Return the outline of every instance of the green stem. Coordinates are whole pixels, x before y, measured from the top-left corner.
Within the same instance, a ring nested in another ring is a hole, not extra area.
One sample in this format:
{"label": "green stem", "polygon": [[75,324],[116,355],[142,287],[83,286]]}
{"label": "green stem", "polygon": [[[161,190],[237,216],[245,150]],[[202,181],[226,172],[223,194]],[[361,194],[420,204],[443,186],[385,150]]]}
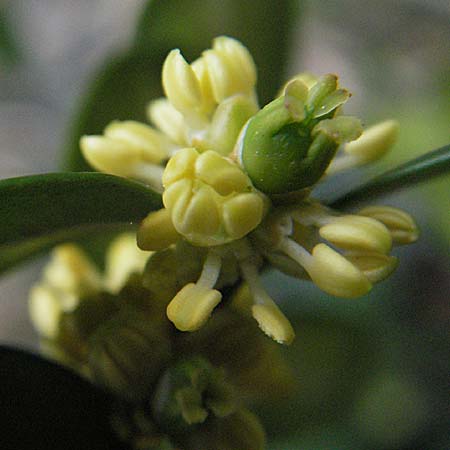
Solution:
{"label": "green stem", "polygon": [[338,208],[347,207],[361,201],[367,201],[393,192],[399,189],[414,186],[423,181],[429,181],[433,178],[444,174],[450,171],[450,144],[449,144],[419,157],[385,173],[376,177],[364,184],[332,200],[328,204],[334,208]]}

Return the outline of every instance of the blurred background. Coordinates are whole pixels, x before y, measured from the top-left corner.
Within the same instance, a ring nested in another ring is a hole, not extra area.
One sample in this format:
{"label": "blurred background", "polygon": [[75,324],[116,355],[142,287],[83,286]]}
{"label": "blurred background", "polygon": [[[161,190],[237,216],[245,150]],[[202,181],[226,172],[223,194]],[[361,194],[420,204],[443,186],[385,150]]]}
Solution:
{"label": "blurred background", "polygon": [[[310,285],[271,272],[264,281],[274,298],[281,299],[287,315],[295,320],[297,339],[284,353],[292,361],[299,388],[280,403],[259,407],[268,432],[270,449],[339,450],[388,449],[449,450],[450,308],[450,180],[448,176],[383,198],[377,202],[403,208],[415,216],[422,231],[419,243],[395,250],[401,262],[397,273],[362,299],[349,301],[326,296]],[[279,13],[290,22],[288,63],[282,78],[306,70],[320,74],[332,72],[340,75],[341,83],[354,94],[345,111],[360,116],[368,125],[385,118],[396,118],[401,124],[401,136],[392,153],[366,171],[350,174],[350,184],[450,142],[450,3],[446,0],[384,0],[298,1],[295,8]],[[10,0],[0,4],[0,178],[55,171],[70,159],[61,155],[76,141],[77,126],[72,125],[82,109],[88,92],[107,63],[128,50],[135,35],[135,29],[147,0]],[[27,316],[27,293],[30,285],[38,279],[45,257],[5,274],[0,280],[0,341],[36,350],[36,339]],[[228,2],[185,0],[182,21],[159,31],[161,41],[182,47],[188,34],[199,48],[207,48],[202,36],[221,31]],[[201,10],[202,3],[208,6],[208,20],[190,22],[189,11]],[[139,93],[143,104],[159,92],[159,82],[153,74],[154,86]],[[349,182],[339,177],[329,191],[346,188]],[[265,33],[250,28],[247,33]],[[122,95],[118,88],[111,98]],[[275,18],[267,26],[276,27]],[[158,64],[163,55],[154,56]]]}

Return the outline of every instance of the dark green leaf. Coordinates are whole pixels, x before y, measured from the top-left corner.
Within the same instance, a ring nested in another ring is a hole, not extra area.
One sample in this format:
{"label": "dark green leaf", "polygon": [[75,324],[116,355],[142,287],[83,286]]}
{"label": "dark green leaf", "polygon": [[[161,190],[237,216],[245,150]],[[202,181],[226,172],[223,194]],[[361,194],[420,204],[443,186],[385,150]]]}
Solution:
{"label": "dark green leaf", "polygon": [[110,121],[131,119],[145,121],[145,107],[149,100],[161,96],[161,90],[160,73],[155,68],[164,57],[151,57],[136,51],[116,56],[101,69],[90,89],[86,98],[82,101],[81,105],[69,134],[70,136],[64,153],[63,169],[73,171],[81,171],[92,170],[83,157],[79,148],[79,140],[82,135],[89,134],[102,134],[104,128]]}
{"label": "dark green leaf", "polygon": [[143,184],[115,176],[97,173],[62,173],[31,176],[0,180],[0,268],[0,272],[23,259],[68,239],[76,239],[97,232],[102,234],[135,225],[151,211],[161,207],[161,197]]}
{"label": "dark green leaf", "polygon": [[450,145],[448,145],[425,154],[396,168],[374,178],[368,182],[332,200],[329,205],[333,207],[347,207],[355,203],[364,201],[365,202],[403,188],[414,186],[421,182],[428,181],[433,178],[450,172]]}
{"label": "dark green leaf", "polygon": [[87,449],[92,450],[123,450],[127,448],[118,441],[112,432],[109,422],[111,412],[112,400],[108,395],[70,371],[54,363],[28,353],[2,346],[0,350],[0,421],[1,425],[0,446],[1,450],[34,450],[39,448],[51,450]]}
{"label": "dark green leaf", "polygon": [[213,38],[220,35],[227,35],[241,40],[251,52],[258,68],[258,91],[262,105],[273,98],[284,79],[289,46],[292,36],[292,30],[297,21],[302,0],[257,0],[250,2],[234,0],[154,0],[149,2],[142,16],[136,35],[136,46],[147,49],[152,48],[164,56],[173,48],[180,48],[184,56],[191,61],[199,56],[203,50],[210,47]]}

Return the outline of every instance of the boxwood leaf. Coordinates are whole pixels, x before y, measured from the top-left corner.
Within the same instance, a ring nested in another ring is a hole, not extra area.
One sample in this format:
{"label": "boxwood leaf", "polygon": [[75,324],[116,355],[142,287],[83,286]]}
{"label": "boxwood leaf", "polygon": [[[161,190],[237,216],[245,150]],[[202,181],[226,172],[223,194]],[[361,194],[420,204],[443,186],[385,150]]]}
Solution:
{"label": "boxwood leaf", "polygon": [[57,449],[128,450],[126,446],[119,442],[113,433],[109,423],[112,405],[111,397],[74,373],[54,363],[24,351],[0,346],[0,422],[2,426],[0,436],[0,448],[9,449],[34,450],[41,447],[50,450]]}
{"label": "boxwood leaf", "polygon": [[450,144],[435,150],[434,150],[384,173],[338,197],[329,202],[330,206],[340,208],[350,206],[355,203],[364,201],[365,202],[390,193],[396,190],[417,185],[418,183],[431,180],[432,178],[450,173]]}
{"label": "boxwood leaf", "polygon": [[143,184],[119,177],[99,173],[59,173],[29,176],[0,180],[0,269],[2,271],[26,258],[62,241],[84,238],[94,233],[102,233],[115,231],[135,225],[151,211],[161,207],[161,197]]}

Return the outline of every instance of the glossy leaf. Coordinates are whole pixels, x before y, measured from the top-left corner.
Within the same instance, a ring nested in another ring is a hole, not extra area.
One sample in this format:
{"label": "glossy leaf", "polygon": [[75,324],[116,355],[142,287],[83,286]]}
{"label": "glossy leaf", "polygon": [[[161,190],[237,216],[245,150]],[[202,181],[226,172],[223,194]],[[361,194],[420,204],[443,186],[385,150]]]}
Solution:
{"label": "glossy leaf", "polygon": [[341,208],[346,207],[358,202],[365,202],[403,188],[414,186],[421,182],[428,181],[435,177],[447,174],[450,174],[450,145],[447,145],[417,158],[374,178],[366,183],[329,202],[330,206]]}
{"label": "glossy leaf", "polygon": [[26,258],[65,240],[86,237],[93,233],[102,233],[114,231],[135,225],[151,211],[161,207],[160,196],[142,184],[111,175],[95,173],[64,173],[29,176],[0,180],[0,268],[0,272]]}
{"label": "glossy leaf", "polygon": [[125,450],[128,448],[120,443],[111,431],[109,420],[112,409],[112,401],[111,397],[74,373],[50,361],[23,351],[0,346],[0,421],[1,425],[0,448],[7,449],[34,450],[40,448],[51,450],[71,449],[108,450]]}

